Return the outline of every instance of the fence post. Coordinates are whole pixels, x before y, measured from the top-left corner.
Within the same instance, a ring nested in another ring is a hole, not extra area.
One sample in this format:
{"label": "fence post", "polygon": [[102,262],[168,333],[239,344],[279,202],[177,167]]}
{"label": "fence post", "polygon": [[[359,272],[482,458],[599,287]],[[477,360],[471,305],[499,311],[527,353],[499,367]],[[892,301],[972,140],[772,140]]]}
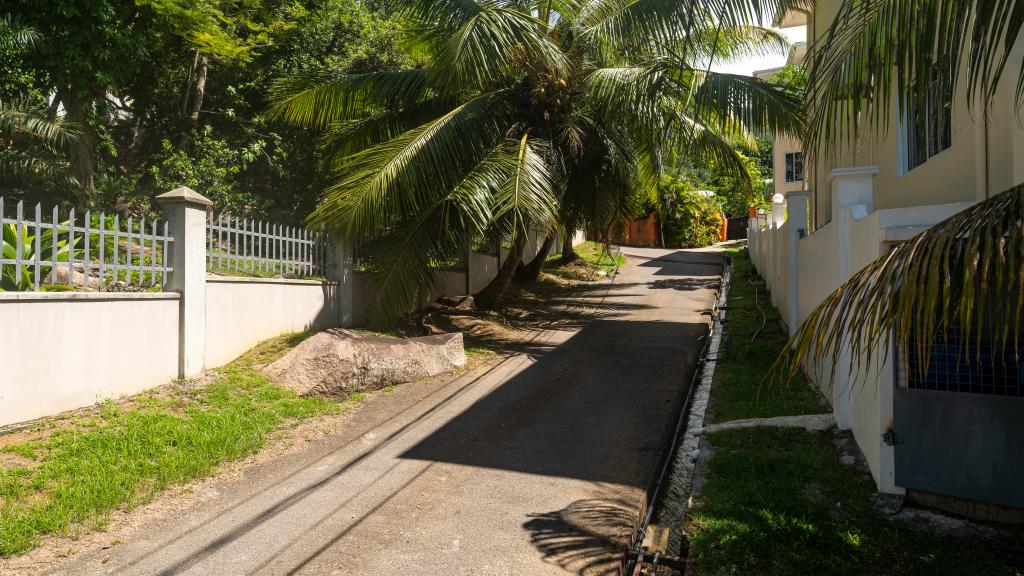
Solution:
{"label": "fence post", "polygon": [[353,325],[353,307],[354,262],[353,251],[349,243],[328,237],[327,242],[328,255],[327,260],[327,276],[329,280],[337,283],[335,298],[338,312],[337,323],[338,327],[349,327]]}
{"label": "fence post", "polygon": [[181,294],[179,318],[179,377],[191,377],[199,374],[205,369],[206,309],[206,211],[213,204],[210,200],[186,187],[181,187],[156,197],[168,224],[172,238],[170,258],[172,268],[167,285],[169,290]]}
{"label": "fence post", "polygon": [[788,211],[788,220],[787,257],[789,261],[789,277],[788,312],[787,324],[790,336],[794,335],[799,327],[798,305],[799,301],[799,276],[798,241],[807,235],[808,221],[808,208],[809,190],[804,190],[787,192],[786,196]]}

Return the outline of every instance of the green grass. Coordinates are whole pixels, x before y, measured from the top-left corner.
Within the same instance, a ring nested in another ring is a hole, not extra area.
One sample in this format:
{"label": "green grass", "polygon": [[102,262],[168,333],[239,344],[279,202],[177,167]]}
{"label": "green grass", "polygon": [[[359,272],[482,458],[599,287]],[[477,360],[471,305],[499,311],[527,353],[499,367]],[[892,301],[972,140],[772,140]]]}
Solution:
{"label": "green grass", "polygon": [[771,383],[767,376],[770,368],[787,341],[787,335],[781,326],[779,314],[770,303],[770,297],[763,281],[755,273],[745,249],[730,249],[725,252],[733,259],[732,277],[727,304],[724,345],[718,356],[711,408],[713,419],[717,422],[750,418],[820,413],[828,411],[828,407],[821,405],[815,390],[801,377],[786,383]]}
{"label": "green grass", "polygon": [[897,575],[981,575],[1021,574],[1024,569],[1024,539],[1012,537],[988,539],[927,533],[878,514],[870,504],[875,484],[865,475],[839,462],[837,450],[828,435],[793,429],[755,428],[711,433],[706,439],[715,449],[707,467],[706,481],[690,517],[690,540],[697,553],[698,574],[829,575],[874,574]]}
{"label": "green grass", "polygon": [[[603,271],[609,275],[614,274],[626,261],[625,257],[618,253],[609,254],[602,243],[588,241],[574,247],[580,261],[592,269]],[[566,268],[579,265],[575,263],[560,264],[561,254],[553,254],[546,262],[545,271],[557,275],[564,275]],[[574,280],[579,274],[572,274]]]}
{"label": "green grass", "polygon": [[[867,472],[840,462],[841,453],[830,433],[813,433],[802,430],[760,427],[711,433],[705,439],[712,449],[702,489],[695,499],[686,530],[697,559],[697,574],[824,575],[1024,574],[1024,538],[983,539],[935,535],[882,515],[873,508],[874,483]],[[825,412],[830,409],[817,403],[817,395],[802,379],[783,386],[767,386],[764,377],[787,339],[761,279],[754,276],[745,250],[729,250],[734,265],[725,328],[727,342],[717,364],[711,404],[714,421]],[[755,285],[768,322],[754,341],[750,336],[763,325],[754,297]]]}
{"label": "green grass", "polygon": [[112,510],[130,509],[149,500],[168,487],[213,473],[218,465],[256,453],[274,431],[301,419],[341,410],[338,405],[319,399],[305,398],[271,383],[253,367],[275,359],[309,335],[299,334],[271,340],[230,365],[218,370],[216,380],[206,387],[143,395],[125,404],[103,403],[95,416],[66,420],[67,426],[41,432],[40,438],[4,447],[4,452],[17,455],[24,461],[16,465],[0,465],[0,555],[9,556],[30,550],[42,535],[53,533],[71,534],[104,527]]}

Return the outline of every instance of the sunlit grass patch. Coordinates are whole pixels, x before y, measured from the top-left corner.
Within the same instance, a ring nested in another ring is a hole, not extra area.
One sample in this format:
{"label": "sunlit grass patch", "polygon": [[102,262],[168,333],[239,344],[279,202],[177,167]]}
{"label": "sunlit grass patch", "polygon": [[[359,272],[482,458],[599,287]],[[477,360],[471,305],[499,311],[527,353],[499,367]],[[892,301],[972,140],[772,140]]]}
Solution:
{"label": "sunlit grass patch", "polygon": [[625,257],[613,248],[609,251],[602,243],[592,241],[588,241],[574,247],[579,259],[569,263],[562,263],[560,254],[551,255],[546,262],[545,271],[572,280],[594,280],[599,278],[601,273],[605,275],[613,275],[626,261]]}
{"label": "sunlit grass patch", "polygon": [[34,461],[32,466],[0,465],[0,555],[8,556],[30,550],[41,535],[53,533],[72,534],[105,526],[113,510],[130,509],[149,500],[168,487],[211,474],[221,464],[253,454],[263,447],[271,433],[293,421],[341,410],[338,405],[318,398],[305,398],[272,383],[254,368],[274,360],[302,341],[308,334],[283,336],[264,343],[236,362],[215,371],[214,381],[207,386],[144,394],[124,403],[104,402],[94,417],[77,418],[52,430],[38,429],[39,439],[8,445],[2,450]]}
{"label": "sunlit grass patch", "polygon": [[839,460],[839,453],[829,435],[796,429],[754,428],[715,432],[706,437],[714,452],[707,464],[705,483],[690,515],[689,538],[696,551],[698,574],[760,574],[769,575],[928,574],[973,575],[1020,574],[1024,552],[1024,541],[1010,537],[989,539],[928,533],[883,516],[872,507],[873,480]]}

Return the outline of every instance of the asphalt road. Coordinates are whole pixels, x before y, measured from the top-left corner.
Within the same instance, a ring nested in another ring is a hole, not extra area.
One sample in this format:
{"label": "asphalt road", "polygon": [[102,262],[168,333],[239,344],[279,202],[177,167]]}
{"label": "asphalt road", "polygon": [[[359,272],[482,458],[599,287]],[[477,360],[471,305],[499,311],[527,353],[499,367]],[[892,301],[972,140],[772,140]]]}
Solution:
{"label": "asphalt road", "polygon": [[706,253],[626,248],[629,262],[614,283],[597,286],[578,295],[599,311],[576,329],[541,332],[523,353],[449,381],[397,387],[394,393],[375,396],[356,412],[344,431],[214,485],[209,495],[190,508],[153,521],[130,540],[110,549],[87,552],[56,570],[60,574],[168,574],[511,575],[613,574],[618,560],[612,553],[624,543],[637,519],[660,449],[685,392],[703,338],[721,269],[718,257]]}

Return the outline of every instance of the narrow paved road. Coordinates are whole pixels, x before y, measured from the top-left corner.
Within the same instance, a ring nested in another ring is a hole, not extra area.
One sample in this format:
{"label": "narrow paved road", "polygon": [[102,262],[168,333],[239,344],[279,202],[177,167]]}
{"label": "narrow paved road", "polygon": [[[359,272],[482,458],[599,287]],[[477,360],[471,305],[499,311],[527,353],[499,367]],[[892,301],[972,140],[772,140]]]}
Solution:
{"label": "narrow paved road", "polygon": [[612,551],[627,538],[637,517],[661,447],[685,391],[704,336],[721,269],[718,257],[705,253],[630,248],[629,263],[613,284],[596,287],[578,295],[599,311],[577,330],[540,332],[526,352],[447,382],[398,387],[394,393],[374,397],[355,414],[343,432],[217,484],[210,498],[141,529],[136,538],[107,550],[89,552],[55,571],[61,574],[192,574],[487,575],[610,574],[616,569]]}

